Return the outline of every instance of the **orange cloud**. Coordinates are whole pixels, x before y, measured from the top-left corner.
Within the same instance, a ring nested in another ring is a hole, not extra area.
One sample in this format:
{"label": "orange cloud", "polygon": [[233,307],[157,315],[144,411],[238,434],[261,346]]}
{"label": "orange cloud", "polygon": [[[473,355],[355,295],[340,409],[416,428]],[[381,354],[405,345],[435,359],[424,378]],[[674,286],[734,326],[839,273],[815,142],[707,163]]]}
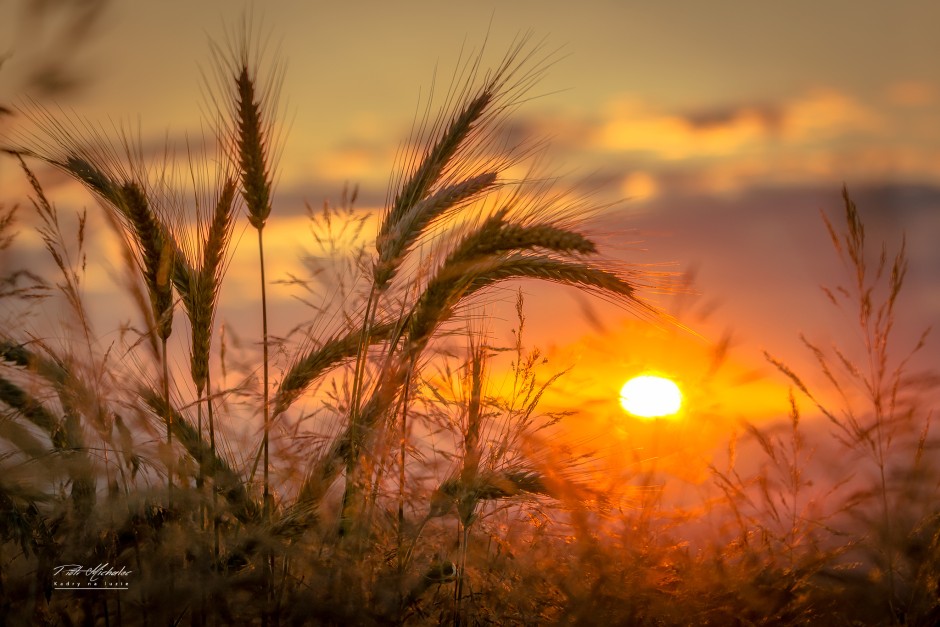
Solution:
{"label": "orange cloud", "polygon": [[729,119],[713,123],[673,114],[661,114],[636,101],[627,100],[615,103],[609,108],[608,120],[595,135],[593,139],[595,146],[612,151],[639,152],[649,152],[666,159],[681,159],[696,156],[719,156],[732,154],[747,145],[762,141],[771,130],[765,115],[755,109],[743,109],[737,112]]}
{"label": "orange cloud", "polygon": [[853,132],[862,131],[874,132],[882,129],[883,124],[879,116],[872,110],[848,95],[832,89],[820,89],[811,92],[787,104],[784,113],[783,129],[785,137],[792,142],[801,142],[809,140],[829,139]]}
{"label": "orange cloud", "polygon": [[790,144],[833,138],[856,132],[876,132],[883,127],[880,117],[870,108],[848,95],[832,89],[813,90],[778,106],[764,106],[750,105],[683,114],[658,111],[646,104],[632,99],[619,100],[610,105],[606,113],[606,120],[591,139],[593,146],[607,151],[649,153],[663,159],[674,160],[702,157],[724,157],[763,147],[770,140],[779,138]]}
{"label": "orange cloud", "polygon": [[621,190],[627,199],[637,201],[647,201],[656,197],[659,193],[659,183],[650,173],[643,171],[637,171],[628,175],[623,181],[621,185]]}
{"label": "orange cloud", "polygon": [[373,146],[361,145],[352,145],[328,150],[319,155],[296,159],[290,163],[284,163],[282,169],[282,179],[288,184],[306,180],[312,176],[322,179],[339,181],[374,182],[388,176],[387,170],[394,157],[394,149],[379,149]]}

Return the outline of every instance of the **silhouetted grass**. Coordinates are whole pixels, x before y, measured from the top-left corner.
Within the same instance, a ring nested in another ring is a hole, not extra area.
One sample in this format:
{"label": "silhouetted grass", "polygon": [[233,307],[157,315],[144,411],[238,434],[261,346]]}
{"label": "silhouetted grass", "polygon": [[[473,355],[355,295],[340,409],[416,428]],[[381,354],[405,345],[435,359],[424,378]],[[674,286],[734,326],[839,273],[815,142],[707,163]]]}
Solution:
{"label": "silhouetted grass", "polygon": [[[605,488],[602,462],[558,439],[558,425],[570,415],[542,408],[543,394],[563,375],[524,341],[525,310],[519,295],[515,335],[509,346],[489,334],[487,319],[467,307],[509,280],[539,278],[615,301],[634,313],[657,316],[642,296],[664,278],[603,259],[569,206],[541,180],[508,181],[503,174],[532,151],[497,140],[502,124],[547,65],[540,47],[523,40],[489,73],[473,58],[459,70],[439,116],[423,120],[412,139],[418,150],[400,160],[373,240],[336,268],[338,307],[313,309],[278,381],[270,381],[267,326],[241,368],[252,374],[229,386],[230,348],[216,321],[233,231],[243,212],[258,235],[263,266],[263,228],[277,217],[278,68],[259,65],[248,34],[228,52],[217,53],[215,169],[204,163],[146,163],[136,139],[105,137],[94,126],[37,109],[27,113],[42,130],[10,148],[31,186],[37,229],[57,275],[43,278],[21,269],[0,269],[0,296],[6,306],[0,349],[0,624],[320,624],[933,625],[940,619],[937,487],[929,409],[921,405],[937,378],[908,371],[909,357],[893,339],[907,265],[906,252],[871,254],[858,210],[845,191],[845,226],[825,222],[850,281],[826,292],[859,326],[860,350],[804,342],[821,373],[812,379],[767,355],[793,389],[780,425],[745,425],[744,441],[730,440],[728,462],[713,466],[713,497],[694,510],[667,513],[652,489],[630,505],[628,491]],[[124,249],[131,280],[125,287],[139,309],[138,333],[105,343],[84,300],[84,213],[71,234],[30,165],[35,158],[62,170],[97,196]],[[57,565],[117,565],[132,571],[126,591],[60,590]],[[69,309],[64,342],[36,337],[14,314],[55,290]],[[316,245],[332,254],[338,249],[328,234],[367,233],[368,227],[351,210],[355,195],[310,216],[327,233]],[[15,246],[16,214],[0,210],[0,255]],[[835,444],[808,428],[807,402],[831,427]],[[189,369],[170,369],[172,341],[188,350]],[[739,467],[735,451],[746,445],[758,455],[749,471]],[[836,445],[841,461],[826,475],[813,472]],[[500,381],[495,364],[509,360],[508,374]],[[820,380],[831,389],[818,393],[808,381]],[[177,192],[185,179],[197,189]]]}

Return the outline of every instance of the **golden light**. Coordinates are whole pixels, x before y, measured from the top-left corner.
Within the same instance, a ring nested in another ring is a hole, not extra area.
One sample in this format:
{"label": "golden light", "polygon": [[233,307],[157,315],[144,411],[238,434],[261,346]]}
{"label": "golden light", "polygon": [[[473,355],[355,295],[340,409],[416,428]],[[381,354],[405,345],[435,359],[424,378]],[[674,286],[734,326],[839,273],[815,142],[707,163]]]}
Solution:
{"label": "golden light", "polygon": [[622,388],[620,394],[621,405],[629,413],[642,418],[654,418],[670,416],[675,414],[679,411],[682,401],[682,394],[677,384],[668,378],[652,375],[641,375],[633,378],[626,382]]}

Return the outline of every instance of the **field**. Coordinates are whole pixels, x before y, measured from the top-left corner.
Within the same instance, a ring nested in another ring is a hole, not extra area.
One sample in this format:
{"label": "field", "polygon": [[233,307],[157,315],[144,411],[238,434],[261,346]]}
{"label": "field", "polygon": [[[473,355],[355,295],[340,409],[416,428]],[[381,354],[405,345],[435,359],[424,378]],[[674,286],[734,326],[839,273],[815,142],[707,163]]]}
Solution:
{"label": "field", "polygon": [[[493,68],[470,56],[456,71],[438,109],[428,109],[399,153],[384,210],[376,217],[357,210],[355,190],[308,212],[318,254],[296,277],[312,305],[287,338],[270,334],[265,257],[276,222],[283,66],[246,25],[215,46],[207,139],[154,157],[134,134],[37,105],[16,111],[34,130],[5,138],[3,159],[20,169],[31,196],[0,211],[0,624],[165,625],[289,624],[934,625],[940,622],[940,519],[935,506],[940,478],[931,420],[937,377],[914,368],[911,359],[931,350],[927,329],[910,347],[895,339],[908,265],[905,247],[870,241],[849,189],[821,222],[845,277],[822,295],[856,326],[857,346],[822,345],[797,337],[816,369],[801,373],[768,352],[767,363],[791,393],[777,420],[741,426],[710,464],[699,501],[674,504],[664,497],[672,477],[640,454],[626,483],[606,480],[607,459],[564,434],[577,409],[558,405],[551,394],[567,378],[526,335],[527,302],[518,286],[549,281],[617,305],[638,324],[686,331],[684,321],[655,305],[651,295],[691,293],[681,275],[614,260],[591,231],[591,218],[603,210],[537,170],[538,138],[515,140],[504,133],[532,87],[552,65],[541,47],[522,37]],[[120,254],[121,275],[111,279],[127,305],[119,328],[101,329],[87,292],[86,228],[107,229]],[[262,322],[252,339],[227,337],[219,299],[236,246],[256,254],[260,280],[252,297]],[[43,183],[55,175],[79,182],[94,199],[84,214],[61,213]],[[515,306],[512,334],[499,337],[482,304],[499,301]],[[38,238],[47,256],[40,274],[15,255],[21,238]],[[50,311],[62,311],[54,331],[37,336],[35,321]]]}

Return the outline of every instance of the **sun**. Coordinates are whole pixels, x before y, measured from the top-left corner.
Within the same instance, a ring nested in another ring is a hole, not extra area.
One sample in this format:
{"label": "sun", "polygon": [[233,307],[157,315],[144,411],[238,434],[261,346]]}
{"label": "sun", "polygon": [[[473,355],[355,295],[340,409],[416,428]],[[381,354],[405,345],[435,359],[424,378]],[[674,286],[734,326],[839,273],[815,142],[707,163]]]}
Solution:
{"label": "sun", "polygon": [[641,375],[628,380],[621,389],[620,400],[622,407],[629,413],[642,418],[656,418],[674,415],[679,411],[682,403],[682,394],[677,384],[668,378],[652,375]]}

